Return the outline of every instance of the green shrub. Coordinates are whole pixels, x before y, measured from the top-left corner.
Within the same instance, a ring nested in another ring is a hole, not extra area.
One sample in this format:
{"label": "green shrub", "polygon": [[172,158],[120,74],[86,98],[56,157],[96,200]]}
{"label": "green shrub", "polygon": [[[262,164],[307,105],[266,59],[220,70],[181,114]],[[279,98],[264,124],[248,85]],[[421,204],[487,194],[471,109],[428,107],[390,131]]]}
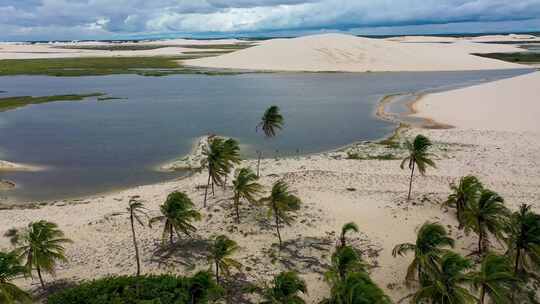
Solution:
{"label": "green shrub", "polygon": [[111,277],[85,282],[73,288],[68,289],[49,296],[47,303],[50,304],[201,304],[208,303],[209,299],[217,298],[221,293],[221,289],[215,282],[211,274],[207,272],[200,272],[192,277],[183,277],[171,275],[153,275],[136,277],[134,276],[127,276]]}

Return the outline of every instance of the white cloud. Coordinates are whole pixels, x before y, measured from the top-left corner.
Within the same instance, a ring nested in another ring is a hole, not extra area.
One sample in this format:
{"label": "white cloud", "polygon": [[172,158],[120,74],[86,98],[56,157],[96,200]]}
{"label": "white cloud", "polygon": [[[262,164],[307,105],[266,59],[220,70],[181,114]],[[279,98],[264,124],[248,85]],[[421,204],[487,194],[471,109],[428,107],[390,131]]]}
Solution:
{"label": "white cloud", "polygon": [[80,35],[100,35],[104,38],[132,35],[180,33],[204,33],[213,32],[220,33],[243,32],[296,31],[324,29],[346,30],[362,27],[393,27],[451,23],[455,24],[471,22],[487,22],[491,23],[530,20],[540,17],[540,0],[394,0],[155,0],[151,1],[143,0],[0,0],[0,23],[5,25],[0,32],[0,39],[33,37],[49,28],[76,35],[75,29],[84,29]]}

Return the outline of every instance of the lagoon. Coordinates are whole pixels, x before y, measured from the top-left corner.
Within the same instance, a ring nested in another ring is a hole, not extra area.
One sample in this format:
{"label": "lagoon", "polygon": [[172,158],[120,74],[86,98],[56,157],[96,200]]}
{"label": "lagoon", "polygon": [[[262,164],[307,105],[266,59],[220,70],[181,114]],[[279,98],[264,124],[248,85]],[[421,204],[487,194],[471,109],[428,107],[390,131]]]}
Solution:
{"label": "lagoon", "polygon": [[[117,99],[99,101],[95,98],[69,102],[64,101],[28,106],[0,113],[0,159],[16,162],[45,166],[47,170],[36,172],[3,172],[1,178],[14,181],[18,188],[2,193],[3,201],[41,201],[83,196],[121,188],[157,182],[180,176],[187,172],[165,173],[154,170],[159,164],[188,153],[195,138],[211,133],[233,137],[239,140],[245,157],[252,157],[258,149],[270,157],[314,153],[334,149],[356,141],[379,139],[393,131],[394,124],[378,119],[374,114],[378,101],[389,94],[444,90],[524,74],[531,70],[499,70],[466,72],[324,73],[253,73],[217,76],[197,75],[175,75],[163,77],[147,77],[135,75],[122,75],[87,77],[15,76],[0,77],[0,97],[17,96],[42,96],[101,92]],[[268,140],[254,130],[265,108],[272,104],[279,105],[285,118],[285,128],[276,138]]]}

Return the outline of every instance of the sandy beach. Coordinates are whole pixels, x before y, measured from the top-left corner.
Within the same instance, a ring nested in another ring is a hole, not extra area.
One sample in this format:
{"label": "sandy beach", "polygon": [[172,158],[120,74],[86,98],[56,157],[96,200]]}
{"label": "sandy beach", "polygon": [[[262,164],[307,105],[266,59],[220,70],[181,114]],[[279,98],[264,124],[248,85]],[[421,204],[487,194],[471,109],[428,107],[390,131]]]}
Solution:
{"label": "sandy beach", "polygon": [[[410,293],[403,281],[411,256],[394,258],[390,255],[394,244],[415,240],[415,230],[425,221],[438,221],[448,227],[457,242],[456,250],[465,254],[471,253],[476,243],[474,236],[465,236],[458,228],[453,212],[441,208],[439,204],[449,193],[449,183],[466,174],[475,174],[489,187],[502,195],[510,208],[515,209],[522,203],[534,204],[536,211],[540,197],[540,126],[537,121],[540,111],[538,102],[540,73],[536,72],[523,76],[463,89],[429,95],[421,99],[415,106],[419,116],[431,118],[456,128],[432,130],[411,127],[400,129],[397,137],[401,140],[423,133],[434,141],[438,168],[415,180],[412,201],[406,202],[409,171],[399,169],[400,160],[347,160],[348,151],[374,156],[391,153],[397,157],[405,155],[402,149],[375,143],[358,143],[344,150],[301,157],[261,160],[261,181],[267,192],[275,180],[284,179],[304,202],[295,224],[282,230],[286,248],[278,257],[274,231],[265,217],[266,208],[244,205],[242,209],[242,223],[238,225],[232,220],[231,191],[218,189],[205,209],[202,205],[204,190],[199,188],[206,183],[206,172],[197,173],[187,178],[129,189],[82,199],[51,202],[38,206],[41,202],[32,202],[35,207],[0,210],[0,232],[22,227],[28,222],[43,219],[57,223],[74,242],[67,247],[68,262],[57,269],[56,281],[77,281],[110,275],[133,274],[135,270],[129,223],[126,208],[130,197],[140,196],[152,216],[159,214],[159,206],[170,192],[175,190],[186,191],[203,214],[203,220],[195,224],[198,230],[193,239],[183,239],[176,248],[160,248],[161,225],[137,228],[144,273],[172,272],[182,274],[208,268],[204,247],[211,235],[226,234],[240,245],[241,249],[235,257],[245,265],[239,277],[255,282],[268,279],[283,269],[296,269],[308,283],[307,303],[316,303],[329,293],[322,274],[327,265],[341,225],[352,220],[359,225],[361,232],[353,236],[352,244],[362,251],[375,281],[396,301]],[[16,280],[24,288],[37,288],[38,280]],[[506,63],[480,62],[475,68],[485,67],[514,66]],[[10,248],[7,238],[0,238],[0,249],[5,250]],[[254,168],[257,161],[247,160],[240,165]]]}

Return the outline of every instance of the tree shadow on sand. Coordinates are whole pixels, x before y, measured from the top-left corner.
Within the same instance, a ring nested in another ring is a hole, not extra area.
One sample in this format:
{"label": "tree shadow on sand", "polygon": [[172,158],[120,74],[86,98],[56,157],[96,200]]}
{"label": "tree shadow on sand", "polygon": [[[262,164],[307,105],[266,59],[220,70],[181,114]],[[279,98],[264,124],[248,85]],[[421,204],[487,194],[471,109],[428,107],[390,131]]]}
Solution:
{"label": "tree shadow on sand", "polygon": [[180,265],[189,268],[194,268],[198,262],[207,258],[211,244],[211,240],[196,238],[177,240],[176,243],[164,245],[160,243],[156,244],[157,249],[153,253],[151,261],[158,264],[158,266],[175,266]]}

